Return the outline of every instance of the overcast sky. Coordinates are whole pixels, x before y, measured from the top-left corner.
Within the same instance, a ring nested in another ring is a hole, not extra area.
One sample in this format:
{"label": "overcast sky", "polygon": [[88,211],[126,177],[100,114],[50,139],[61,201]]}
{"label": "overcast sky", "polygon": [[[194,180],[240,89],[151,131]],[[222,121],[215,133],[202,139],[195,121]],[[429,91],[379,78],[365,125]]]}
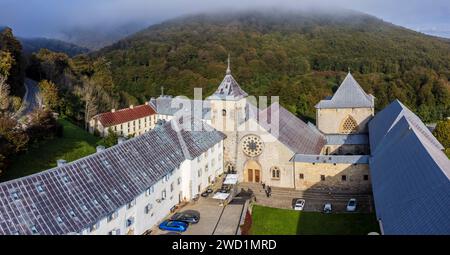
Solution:
{"label": "overcast sky", "polygon": [[62,32],[75,28],[87,28],[101,26],[115,27],[127,23],[135,23],[148,25],[181,15],[209,11],[237,9],[247,9],[253,7],[286,7],[290,9],[313,5],[314,6],[333,8],[337,7],[362,11],[398,25],[404,26],[416,30],[442,36],[450,37],[450,0],[296,0],[229,0],[223,1],[207,0],[78,0],[0,0],[0,24],[12,27],[17,35],[25,37],[61,37]]}

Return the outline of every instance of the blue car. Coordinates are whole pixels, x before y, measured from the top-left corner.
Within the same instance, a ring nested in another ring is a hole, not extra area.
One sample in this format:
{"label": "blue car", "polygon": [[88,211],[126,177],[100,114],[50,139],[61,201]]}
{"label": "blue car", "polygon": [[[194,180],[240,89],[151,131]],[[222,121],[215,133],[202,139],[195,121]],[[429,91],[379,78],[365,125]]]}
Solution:
{"label": "blue car", "polygon": [[180,221],[165,220],[165,221],[160,224],[159,227],[162,230],[171,231],[182,232],[186,231],[188,227],[188,223],[187,223]]}

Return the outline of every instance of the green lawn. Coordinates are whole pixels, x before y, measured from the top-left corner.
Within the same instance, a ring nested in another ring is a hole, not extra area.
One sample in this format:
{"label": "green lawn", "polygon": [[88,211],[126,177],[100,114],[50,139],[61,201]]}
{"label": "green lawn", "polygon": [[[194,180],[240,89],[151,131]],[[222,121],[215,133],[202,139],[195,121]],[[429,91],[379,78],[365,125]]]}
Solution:
{"label": "green lawn", "polygon": [[56,160],[60,159],[64,159],[69,162],[91,154],[95,152],[97,143],[99,139],[68,121],[63,119],[59,119],[58,122],[64,126],[63,136],[41,142],[37,144],[31,145],[27,152],[12,158],[12,163],[0,180],[4,181],[28,175],[48,169],[56,166]]}
{"label": "green lawn", "polygon": [[341,213],[325,214],[318,212],[302,212],[291,210],[266,207],[255,205],[252,212],[252,221],[251,234],[256,235],[267,235],[271,234],[278,235],[297,235],[295,234],[312,235],[365,235],[370,232],[379,232],[379,228],[374,214],[350,213]]}

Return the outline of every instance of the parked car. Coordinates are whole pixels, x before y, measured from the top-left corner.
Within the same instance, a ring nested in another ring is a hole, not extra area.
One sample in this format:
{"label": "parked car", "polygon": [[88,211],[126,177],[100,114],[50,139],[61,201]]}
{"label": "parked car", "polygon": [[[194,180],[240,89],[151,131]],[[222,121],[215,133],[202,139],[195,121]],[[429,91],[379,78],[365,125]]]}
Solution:
{"label": "parked car", "polygon": [[305,200],[303,199],[297,199],[295,202],[294,206],[294,210],[302,211],[304,207],[305,203]]}
{"label": "parked car", "polygon": [[206,191],[205,191],[202,193],[201,194],[202,197],[207,197],[212,193],[214,192],[212,188],[207,188]]}
{"label": "parked car", "polygon": [[332,204],[330,203],[325,203],[324,205],[323,212],[326,213],[331,213],[332,211]]}
{"label": "parked car", "polygon": [[183,232],[187,230],[188,226],[188,223],[182,221],[178,221],[166,220],[160,224],[159,227],[162,230],[179,232]]}
{"label": "parked car", "polygon": [[356,211],[357,204],[357,200],[353,198],[351,198],[348,203],[346,209],[348,212],[352,212]]}
{"label": "parked car", "polygon": [[191,223],[195,224],[199,222],[200,218],[200,213],[196,211],[191,210],[187,210],[182,212],[176,213],[170,218],[170,220],[175,221],[180,221],[188,223]]}

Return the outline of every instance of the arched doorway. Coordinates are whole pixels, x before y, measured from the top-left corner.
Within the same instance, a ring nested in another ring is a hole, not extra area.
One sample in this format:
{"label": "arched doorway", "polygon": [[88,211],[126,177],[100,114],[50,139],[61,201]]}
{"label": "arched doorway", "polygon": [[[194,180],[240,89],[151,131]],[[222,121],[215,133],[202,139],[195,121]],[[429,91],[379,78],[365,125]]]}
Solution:
{"label": "arched doorway", "polygon": [[253,160],[249,160],[246,164],[244,170],[244,178],[246,182],[253,182],[257,183],[261,182],[261,168],[258,162],[257,162]]}

